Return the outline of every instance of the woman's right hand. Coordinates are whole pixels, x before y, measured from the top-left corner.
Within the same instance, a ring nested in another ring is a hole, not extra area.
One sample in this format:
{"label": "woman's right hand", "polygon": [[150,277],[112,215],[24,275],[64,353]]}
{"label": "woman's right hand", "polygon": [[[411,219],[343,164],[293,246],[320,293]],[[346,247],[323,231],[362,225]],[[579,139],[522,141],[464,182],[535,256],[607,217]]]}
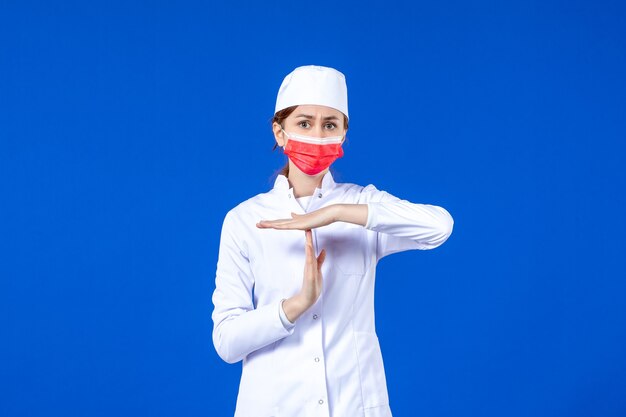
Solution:
{"label": "woman's right hand", "polygon": [[310,229],[305,231],[305,262],[303,282],[300,292],[292,297],[287,299],[283,303],[283,308],[288,320],[293,323],[309,308],[317,301],[322,289],[322,277],[321,268],[325,258],[325,250],[323,249],[318,257],[315,256],[312,239],[312,233]]}

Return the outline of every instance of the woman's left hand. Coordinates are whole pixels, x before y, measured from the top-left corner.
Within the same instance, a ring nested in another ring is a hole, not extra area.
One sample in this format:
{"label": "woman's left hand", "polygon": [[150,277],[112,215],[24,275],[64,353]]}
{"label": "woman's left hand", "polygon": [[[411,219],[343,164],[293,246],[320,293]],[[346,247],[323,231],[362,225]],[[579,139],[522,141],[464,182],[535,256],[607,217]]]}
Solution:
{"label": "woman's left hand", "polygon": [[259,228],[288,229],[292,229],[307,230],[320,227],[325,226],[337,221],[336,212],[337,214],[337,205],[332,205],[304,214],[291,213],[292,219],[262,220],[255,225]]}
{"label": "woman's left hand", "polygon": [[325,226],[337,221],[350,223],[365,226],[368,214],[368,208],[367,204],[333,204],[306,214],[291,213],[292,219],[264,220],[259,221],[256,225],[259,228],[265,228],[282,229],[286,230],[291,229],[307,230],[320,227]]}

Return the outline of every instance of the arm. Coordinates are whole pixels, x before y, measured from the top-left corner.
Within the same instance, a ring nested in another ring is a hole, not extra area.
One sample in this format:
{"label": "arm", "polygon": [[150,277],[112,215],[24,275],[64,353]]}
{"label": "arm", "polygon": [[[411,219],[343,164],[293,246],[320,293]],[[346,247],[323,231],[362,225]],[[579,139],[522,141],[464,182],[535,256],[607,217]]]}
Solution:
{"label": "arm", "polygon": [[368,207],[368,215],[365,227],[370,230],[378,232],[377,253],[378,259],[390,254],[401,251],[415,249],[433,249],[443,244],[449,237],[453,231],[454,220],[448,211],[441,207],[433,205],[414,203],[400,199],[384,191],[377,190],[372,184],[364,188],[364,194]]}
{"label": "arm", "polygon": [[361,225],[368,229],[383,234],[379,236],[378,258],[381,258],[391,253],[409,249],[433,249],[444,243],[451,234],[454,222],[451,216],[444,208],[432,205],[412,203],[408,201],[398,199],[385,192],[386,201],[370,202],[363,204],[339,204],[331,206],[334,213],[332,217],[336,221],[341,221]]}
{"label": "arm", "polygon": [[212,317],[214,323],[213,334],[213,342],[219,356],[228,363],[234,363],[241,360],[250,353],[293,333],[293,327],[287,328],[283,325],[280,316],[280,301],[267,305],[254,307],[252,296],[252,292],[254,285],[254,279],[246,252],[236,238],[238,223],[231,211],[225,218],[222,230],[216,276],[216,287],[212,298],[214,306]]}
{"label": "arm", "polygon": [[433,249],[444,243],[451,234],[454,222],[451,215],[444,208],[432,205],[413,203],[406,200],[402,200],[386,192],[377,190],[372,184],[363,189],[358,204],[334,204],[303,215],[292,213],[292,219],[264,220],[257,222],[257,227],[262,228],[287,229],[300,229],[305,230],[325,226],[337,221],[347,222],[357,224],[378,233],[377,240],[377,255],[379,259],[389,254],[405,250],[416,249]]}

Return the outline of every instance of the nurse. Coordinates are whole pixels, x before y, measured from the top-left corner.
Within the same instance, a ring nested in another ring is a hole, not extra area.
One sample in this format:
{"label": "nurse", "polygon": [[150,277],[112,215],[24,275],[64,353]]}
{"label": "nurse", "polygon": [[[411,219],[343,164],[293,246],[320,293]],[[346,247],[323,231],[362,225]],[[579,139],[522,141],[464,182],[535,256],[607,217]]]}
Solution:
{"label": "nurse", "polygon": [[[370,184],[366,186],[335,182],[329,168],[336,159],[344,156],[342,147],[348,127],[347,89],[344,75],[335,69],[319,66],[303,66],[286,75],[278,92],[273,123],[274,139],[288,157],[288,162],[270,190],[242,202],[227,213],[223,222],[213,298],[213,342],[220,357],[228,363],[242,362],[242,372],[235,412],[236,417],[288,416],[391,417],[382,356],[375,328],[374,307],[374,288],[376,264],[384,256],[404,250],[436,248],[447,240],[453,230],[453,219],[444,208],[401,199]],[[411,270],[395,279],[404,280],[419,276],[419,271]]]}

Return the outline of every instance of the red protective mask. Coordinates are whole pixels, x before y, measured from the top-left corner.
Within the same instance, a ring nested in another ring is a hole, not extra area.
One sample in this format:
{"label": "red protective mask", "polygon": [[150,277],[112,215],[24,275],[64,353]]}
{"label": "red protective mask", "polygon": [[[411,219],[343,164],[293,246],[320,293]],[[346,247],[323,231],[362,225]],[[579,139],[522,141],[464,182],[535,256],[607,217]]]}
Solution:
{"label": "red protective mask", "polygon": [[288,133],[283,130],[288,139],[284,152],[295,165],[303,172],[308,175],[316,175],[327,168],[338,158],[343,157],[342,141],[343,143],[343,136],[321,138]]}

